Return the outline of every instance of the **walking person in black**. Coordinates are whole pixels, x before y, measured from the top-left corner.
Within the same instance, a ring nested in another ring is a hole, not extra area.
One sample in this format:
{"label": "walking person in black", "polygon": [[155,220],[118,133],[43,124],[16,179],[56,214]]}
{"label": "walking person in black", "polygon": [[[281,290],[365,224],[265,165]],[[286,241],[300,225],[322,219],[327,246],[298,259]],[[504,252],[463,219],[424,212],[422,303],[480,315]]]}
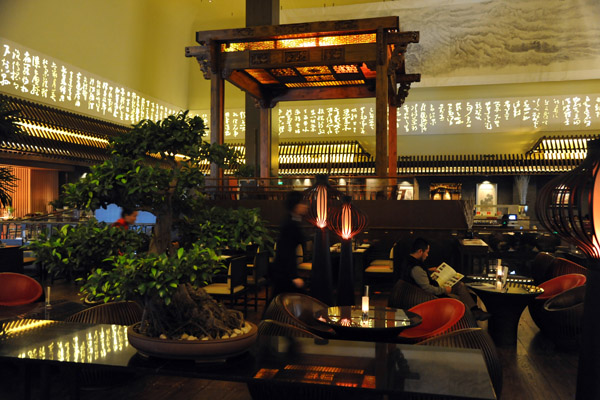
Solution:
{"label": "walking person in black", "polygon": [[280,293],[293,292],[304,292],[304,280],[298,276],[296,249],[298,245],[304,245],[304,238],[300,224],[303,215],[307,214],[308,208],[303,199],[302,193],[297,191],[292,191],[287,194],[285,202],[286,216],[280,226],[279,236],[276,245],[274,266],[271,272],[271,276],[274,286],[273,297]]}

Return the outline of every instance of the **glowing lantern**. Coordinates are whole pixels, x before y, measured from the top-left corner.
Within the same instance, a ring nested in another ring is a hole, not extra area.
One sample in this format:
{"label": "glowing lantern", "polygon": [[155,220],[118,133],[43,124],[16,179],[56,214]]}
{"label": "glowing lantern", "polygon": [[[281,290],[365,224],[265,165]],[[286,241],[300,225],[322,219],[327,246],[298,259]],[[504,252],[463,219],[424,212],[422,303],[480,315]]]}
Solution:
{"label": "glowing lantern", "polygon": [[587,156],[578,167],[551,180],[539,193],[536,204],[536,211],[540,223],[566,241],[575,245],[588,256],[588,267],[581,339],[577,383],[577,399],[600,398],[600,381],[597,373],[600,369],[600,319],[596,316],[600,305],[600,140],[587,141]]}

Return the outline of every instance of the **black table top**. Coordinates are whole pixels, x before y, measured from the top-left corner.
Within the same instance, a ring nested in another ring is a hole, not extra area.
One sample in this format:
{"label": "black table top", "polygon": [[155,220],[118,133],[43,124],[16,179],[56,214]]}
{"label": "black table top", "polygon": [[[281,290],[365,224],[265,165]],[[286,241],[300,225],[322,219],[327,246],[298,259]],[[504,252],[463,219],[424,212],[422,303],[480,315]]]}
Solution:
{"label": "black table top", "polygon": [[401,330],[419,325],[422,321],[421,316],[412,312],[394,308],[370,306],[367,315],[363,318],[362,306],[338,306],[320,310],[315,313],[315,318],[319,321],[332,328],[341,335],[348,331],[364,331],[367,333],[386,333],[393,336],[398,334]]}
{"label": "black table top", "polygon": [[478,399],[496,399],[481,350],[405,345],[386,343],[342,341],[332,340],[322,343],[313,339],[297,338],[291,347],[289,338],[273,336],[261,336],[249,352],[222,363],[203,364],[192,361],[144,358],[128,343],[126,327],[117,325],[92,325],[43,320],[20,320],[4,323],[0,331],[0,358],[23,362],[39,362],[63,365],[85,364],[107,366],[150,374],[173,375],[205,379],[289,385],[323,385],[333,390],[357,390],[382,393],[416,393]]}
{"label": "black table top", "polygon": [[536,296],[543,293],[544,289],[534,285],[525,284],[509,282],[502,289],[498,290],[494,283],[482,282],[473,282],[465,284],[470,288],[478,292],[483,292],[492,293],[500,295],[509,295],[532,296]]}

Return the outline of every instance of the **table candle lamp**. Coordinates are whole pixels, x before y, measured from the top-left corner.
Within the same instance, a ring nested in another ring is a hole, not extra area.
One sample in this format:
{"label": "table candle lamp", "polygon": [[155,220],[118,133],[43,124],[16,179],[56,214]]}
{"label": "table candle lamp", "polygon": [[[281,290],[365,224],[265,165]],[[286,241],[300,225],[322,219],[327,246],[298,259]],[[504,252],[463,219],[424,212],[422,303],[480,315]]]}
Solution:
{"label": "table candle lamp", "polygon": [[367,217],[363,212],[352,205],[350,196],[343,196],[341,207],[332,210],[330,220],[331,229],[342,239],[340,257],[338,281],[337,305],[355,305],[354,290],[354,281],[353,276],[354,272],[353,259],[352,238],[363,230],[367,223]]}
{"label": "table candle lamp", "polygon": [[600,340],[600,318],[597,318],[597,313],[600,308],[600,139],[587,141],[587,156],[578,167],[553,179],[539,191],[536,203],[536,214],[541,224],[567,242],[575,245],[588,257],[588,265],[581,345],[579,360],[576,399],[600,399]]}
{"label": "table candle lamp", "polygon": [[333,295],[330,248],[329,244],[328,215],[333,208],[338,205],[342,194],[329,185],[327,175],[317,175],[315,185],[304,192],[304,198],[308,203],[309,210],[306,216],[306,220],[317,228],[314,239],[311,275],[311,295],[326,304],[333,305]]}
{"label": "table candle lamp", "polygon": [[362,318],[363,322],[368,321],[369,305],[369,287],[370,286],[366,285],[364,294],[362,297]]}

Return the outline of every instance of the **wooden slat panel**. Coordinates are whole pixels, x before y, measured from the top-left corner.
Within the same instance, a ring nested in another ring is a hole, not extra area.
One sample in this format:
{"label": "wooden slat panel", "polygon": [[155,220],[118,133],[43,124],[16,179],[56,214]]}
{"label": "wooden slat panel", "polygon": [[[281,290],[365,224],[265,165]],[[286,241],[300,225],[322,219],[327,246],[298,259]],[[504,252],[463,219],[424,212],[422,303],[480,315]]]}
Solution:
{"label": "wooden slat panel", "polygon": [[50,211],[48,203],[58,198],[59,192],[58,171],[46,170],[31,170],[31,189],[30,193],[31,199],[31,213],[39,212],[46,213]]}

